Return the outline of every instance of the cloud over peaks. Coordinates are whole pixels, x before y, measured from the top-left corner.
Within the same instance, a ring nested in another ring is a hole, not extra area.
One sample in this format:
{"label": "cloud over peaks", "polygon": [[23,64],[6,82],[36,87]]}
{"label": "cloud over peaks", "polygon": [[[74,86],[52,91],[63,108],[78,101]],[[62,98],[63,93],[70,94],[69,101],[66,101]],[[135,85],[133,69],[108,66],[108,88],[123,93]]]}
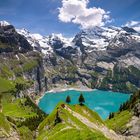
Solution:
{"label": "cloud over peaks", "polygon": [[94,7],[89,8],[87,7],[89,2],[89,0],[62,0],[62,6],[63,7],[59,8],[59,13],[58,17],[60,21],[67,23],[71,22],[72,23],[80,25],[80,27],[84,29],[91,28],[95,26],[101,26],[105,25],[106,22],[110,22],[110,19],[109,12],[107,12],[103,9]]}
{"label": "cloud over peaks", "polygon": [[140,21],[132,21],[128,22],[124,25],[130,27],[134,29],[139,32],[140,32]]}

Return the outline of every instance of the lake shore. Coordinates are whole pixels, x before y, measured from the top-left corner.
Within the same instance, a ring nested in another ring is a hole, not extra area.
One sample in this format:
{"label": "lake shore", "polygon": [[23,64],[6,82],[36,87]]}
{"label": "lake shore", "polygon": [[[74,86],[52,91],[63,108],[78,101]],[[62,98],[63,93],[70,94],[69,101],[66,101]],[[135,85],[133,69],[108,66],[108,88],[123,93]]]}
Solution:
{"label": "lake shore", "polygon": [[[91,90],[93,89],[83,88],[77,88],[70,87],[72,88],[54,88],[46,92],[46,96],[44,91],[44,95],[38,99],[38,106],[43,110],[49,114],[56,106],[60,101],[64,102],[66,101],[66,97],[69,95],[71,99],[71,104],[79,104],[79,100],[80,91],[83,92],[83,95],[85,99],[85,105],[89,107],[90,109],[95,111],[95,112],[99,113],[102,118],[105,119],[107,118],[110,112],[114,112],[118,111],[121,104],[127,101],[130,97],[130,95],[128,94],[124,94],[120,92],[107,91],[95,89]],[[63,93],[64,92],[66,93]]]}
{"label": "lake shore", "polygon": [[59,87],[61,88],[57,87],[56,88],[52,88],[51,90],[44,92],[46,91],[42,92],[41,93],[39,98],[35,100],[35,102],[38,106],[39,101],[44,97],[46,93],[56,93],[57,95],[57,93],[69,90],[74,90],[83,92],[81,91],[92,91],[96,89],[91,89],[87,87],[71,87],[63,88]]}
{"label": "lake shore", "polygon": [[52,93],[52,92],[54,93],[58,93],[64,91],[70,90],[83,91],[92,91],[94,90],[86,87],[82,88],[84,87],[80,88],[54,88],[46,92],[47,93]]}

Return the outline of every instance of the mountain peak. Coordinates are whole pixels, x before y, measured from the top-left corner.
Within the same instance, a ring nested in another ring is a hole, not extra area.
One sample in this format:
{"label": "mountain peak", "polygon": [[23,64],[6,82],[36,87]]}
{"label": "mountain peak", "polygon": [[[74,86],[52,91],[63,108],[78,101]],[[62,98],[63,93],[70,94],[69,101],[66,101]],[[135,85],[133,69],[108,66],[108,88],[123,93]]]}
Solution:
{"label": "mountain peak", "polygon": [[23,28],[21,29],[16,29],[16,30],[19,34],[26,35],[30,34],[30,33],[27,29]]}
{"label": "mountain peak", "polygon": [[12,25],[6,21],[2,20],[4,21],[0,21],[0,26],[5,26]]}
{"label": "mountain peak", "polygon": [[137,31],[132,28],[125,26],[126,27],[122,27],[122,29],[129,33],[139,33]]}
{"label": "mountain peak", "polygon": [[43,36],[37,33],[33,33],[35,34],[32,34],[33,39],[38,40],[42,40],[43,38]]}

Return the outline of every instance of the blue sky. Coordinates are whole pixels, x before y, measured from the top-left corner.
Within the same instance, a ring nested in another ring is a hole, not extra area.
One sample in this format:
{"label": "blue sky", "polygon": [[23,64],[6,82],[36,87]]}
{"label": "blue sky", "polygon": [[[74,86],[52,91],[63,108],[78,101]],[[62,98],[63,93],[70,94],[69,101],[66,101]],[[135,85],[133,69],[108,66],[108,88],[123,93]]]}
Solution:
{"label": "blue sky", "polygon": [[[32,32],[33,33],[39,33],[45,35],[47,35],[53,33],[61,33],[65,35],[66,36],[72,36],[78,32],[82,28],[89,28],[97,25],[102,26],[114,25],[117,26],[125,25],[126,24],[132,26],[131,22],[135,20],[137,24],[140,20],[140,0],[0,0],[0,20],[5,20],[11,23],[17,28],[25,28]],[[79,12],[79,14],[76,10],[76,12],[72,11],[77,5]]]}

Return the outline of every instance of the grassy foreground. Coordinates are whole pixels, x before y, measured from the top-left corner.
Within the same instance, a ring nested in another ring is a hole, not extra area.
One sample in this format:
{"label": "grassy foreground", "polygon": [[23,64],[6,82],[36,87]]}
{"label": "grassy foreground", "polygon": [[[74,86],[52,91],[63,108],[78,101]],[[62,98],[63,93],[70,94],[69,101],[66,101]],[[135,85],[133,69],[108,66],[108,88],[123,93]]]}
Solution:
{"label": "grassy foreground", "polygon": [[[65,109],[60,105],[58,105],[54,111],[39,125],[39,134],[37,138],[37,140],[72,140],[70,139],[77,140],[107,140],[107,138],[100,132],[94,129],[91,129],[84,124],[75,117],[69,111]],[[76,105],[74,106],[69,106],[71,109],[86,117],[89,121],[96,123],[97,125],[101,125],[102,123],[102,121],[98,115],[94,112],[93,112],[85,106]],[[58,116],[57,117],[57,112],[60,115]],[[89,115],[86,115],[87,114]]]}
{"label": "grassy foreground", "polygon": [[[105,140],[109,139],[102,130],[101,128],[103,127],[107,129],[111,132],[109,129],[111,129],[117,132],[123,132],[127,128],[126,124],[130,121],[132,117],[132,113],[131,109],[137,101],[134,99],[140,96],[137,94],[133,97],[131,97],[131,100],[124,105],[125,109],[119,112],[115,113],[114,117],[105,121],[103,121],[97,113],[91,110],[84,105],[68,105],[64,103],[58,104],[52,113],[48,117],[32,102],[28,96],[25,96],[18,98],[12,93],[15,91],[15,84],[10,81],[0,78],[0,107],[1,111],[0,116],[0,139],[3,138],[7,139],[8,138],[17,138],[17,137],[21,140],[31,140],[35,139],[40,140]],[[79,115],[78,117],[74,115],[74,113]],[[81,119],[78,118],[81,116]],[[92,126],[95,125],[95,127]],[[91,128],[90,126],[91,123]]]}
{"label": "grassy foreground", "polygon": [[18,138],[22,140],[33,140],[34,134],[35,136],[35,131],[37,128],[39,124],[44,118],[46,115],[32,102],[28,96],[24,96],[19,98],[17,98],[15,93],[16,93],[15,83],[8,80],[6,80],[2,78],[0,78],[0,120],[0,139],[4,138],[6,139],[11,138],[15,139]]}

